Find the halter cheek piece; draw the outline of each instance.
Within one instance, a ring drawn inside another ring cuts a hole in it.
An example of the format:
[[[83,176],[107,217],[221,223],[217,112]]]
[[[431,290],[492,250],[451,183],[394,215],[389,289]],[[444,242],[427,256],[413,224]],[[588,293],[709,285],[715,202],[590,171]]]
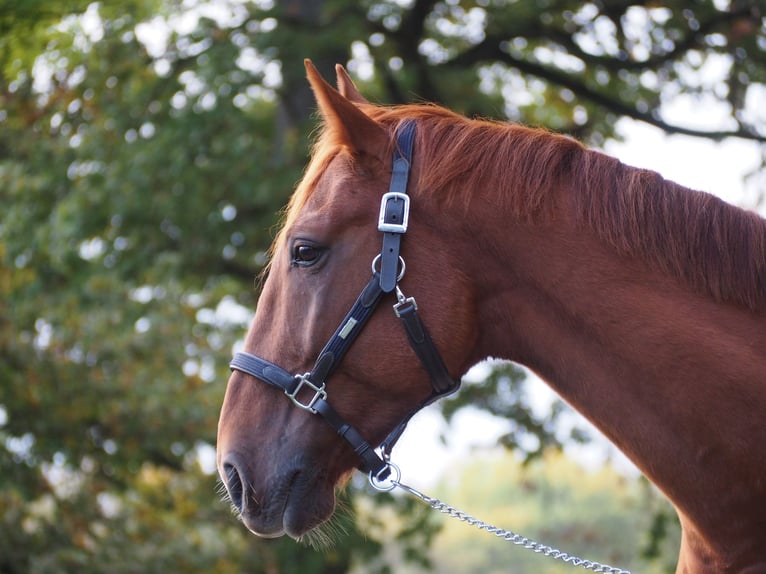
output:
[[[408,227],[410,198],[407,194],[407,185],[412,157],[416,123],[408,120],[397,131],[397,147],[394,152],[392,174],[389,191],[382,196],[378,227],[383,234],[382,250],[372,262],[372,277],[320,353],[311,371],[304,374],[294,375],[267,360],[245,352],[236,352],[230,364],[231,369],[243,372],[282,390],[297,407],[319,415],[342,437],[349,443],[361,459],[360,470],[370,473],[371,478],[382,482],[390,473],[390,451],[403,432],[410,418],[422,408],[434,401],[457,390],[460,383],[451,378],[441,356],[417,313],[417,305],[414,298],[404,296],[398,285],[405,272],[404,261],[399,254],[401,239]],[[431,380],[432,394],[399,423],[380,445],[381,455],[377,454],[373,446],[330,405],[326,385],[328,379],[376,309],[383,296],[395,293],[394,313],[401,321],[411,345]]]

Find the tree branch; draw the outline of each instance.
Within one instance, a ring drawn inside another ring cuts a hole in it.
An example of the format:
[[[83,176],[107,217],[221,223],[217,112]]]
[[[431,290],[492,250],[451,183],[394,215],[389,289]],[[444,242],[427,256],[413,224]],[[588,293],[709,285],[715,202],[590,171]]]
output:
[[[642,112],[620,100],[612,98],[592,88],[571,74],[564,73],[557,69],[548,67],[515,57],[501,49],[498,43],[491,44],[485,41],[440,65],[459,69],[491,62],[503,62],[525,74],[531,75],[568,89],[581,98],[586,99],[619,115],[631,118],[657,127],[670,134],[679,134],[716,140],[734,137],[766,143],[766,136],[748,130],[743,127],[737,130],[719,130],[707,131],[694,129],[667,123],[651,112]]]
[[[710,49],[704,42],[704,38],[721,26],[743,18],[748,19],[754,18],[751,7],[725,12],[719,12],[700,24],[698,29],[690,33],[675,43],[673,49],[661,54],[654,55],[644,60],[633,60],[598,56],[584,51],[574,40],[572,35],[562,30],[555,28],[545,28],[540,36],[561,45],[571,54],[588,64],[601,66],[612,71],[623,70],[640,70],[655,69],[666,63],[677,59],[690,50],[695,48]],[[503,40],[496,37],[495,41]]]
[[[419,43],[424,38],[425,28],[425,22],[438,0],[416,0],[415,4],[404,16],[398,30],[389,33],[389,38],[395,41],[404,60],[415,71],[416,91],[420,96],[428,100],[437,101],[439,96],[434,92],[434,84],[429,77],[432,69],[423,58],[419,51]]]

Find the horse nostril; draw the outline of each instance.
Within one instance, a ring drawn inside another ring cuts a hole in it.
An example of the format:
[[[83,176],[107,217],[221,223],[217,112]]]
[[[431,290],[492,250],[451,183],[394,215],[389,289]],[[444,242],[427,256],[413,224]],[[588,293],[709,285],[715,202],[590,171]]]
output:
[[[224,474],[225,472],[224,482],[229,494],[230,499],[239,512],[242,512],[244,505],[244,489],[243,482],[237,469],[233,464],[224,463]]]

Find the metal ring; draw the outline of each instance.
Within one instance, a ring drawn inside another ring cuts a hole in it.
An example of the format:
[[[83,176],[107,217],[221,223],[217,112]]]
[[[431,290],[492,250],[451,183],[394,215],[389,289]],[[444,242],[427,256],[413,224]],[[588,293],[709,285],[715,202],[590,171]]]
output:
[[[389,492],[395,489],[399,484],[401,476],[401,472],[398,466],[390,461],[386,461],[386,466],[377,474],[370,472],[368,477],[370,485],[376,490],[382,492]],[[386,470],[390,470],[389,475],[385,478],[377,478]]]
[[[397,283],[401,281],[405,273],[406,269],[406,265],[404,259],[400,256],[398,257],[401,268],[401,270],[398,275],[396,281]],[[371,265],[372,273],[374,274],[379,272],[376,267],[381,258],[381,254],[377,254],[373,260]]]

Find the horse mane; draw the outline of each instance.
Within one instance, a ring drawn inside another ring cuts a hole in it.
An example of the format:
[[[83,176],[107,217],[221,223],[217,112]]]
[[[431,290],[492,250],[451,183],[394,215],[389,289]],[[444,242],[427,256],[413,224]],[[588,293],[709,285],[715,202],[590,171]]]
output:
[[[663,178],[657,172],[626,166],[616,159],[585,147],[576,140],[544,130],[493,121],[469,119],[436,105],[377,106],[360,105],[364,112],[393,132],[403,120],[417,120],[419,127],[415,151],[423,165],[413,193],[433,195],[447,202],[462,201],[467,209],[475,197],[465,190],[481,190],[483,200],[489,200],[515,218],[527,221],[542,221],[553,212],[558,191],[569,189],[578,224],[591,230],[620,253],[641,258],[654,267],[686,283],[695,291],[755,310],[762,308],[766,299],[766,221],[755,213],[737,208],[708,193],[694,191]],[[287,220],[303,204],[329,162],[345,149],[326,125],[315,142],[310,166],[288,209]]]

